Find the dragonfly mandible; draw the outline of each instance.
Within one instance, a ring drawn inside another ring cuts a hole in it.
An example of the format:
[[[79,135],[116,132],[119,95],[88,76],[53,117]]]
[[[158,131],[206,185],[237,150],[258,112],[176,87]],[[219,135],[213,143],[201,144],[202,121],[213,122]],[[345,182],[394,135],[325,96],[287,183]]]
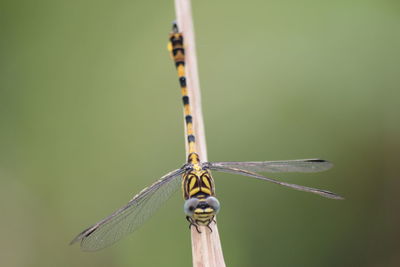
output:
[[[236,174],[251,177],[301,191],[313,193],[330,199],[344,199],[340,196],[329,191],[293,184],[288,183],[265,177],[257,172],[301,172],[305,173],[325,171],[333,166],[330,162],[319,159],[308,159],[273,161],[231,162],[201,162],[196,150],[196,140],[193,129],[193,118],[186,84],[185,69],[185,55],[183,35],[175,23],[170,38],[169,48],[177,70],[183,100],[186,129],[186,135],[189,151],[189,155],[187,161],[181,168],[171,171],[150,186],[144,189],[136,195],[124,206],[107,217],[79,233],[70,243],[80,242],[82,250],[93,251],[104,248],[114,243],[123,237],[139,228],[152,214],[182,186],[184,201],[184,211],[190,227],[194,227],[200,232],[199,227],[203,226],[207,227],[214,222],[214,218],[220,209],[220,204],[215,195],[214,182],[210,171],[215,171]]]

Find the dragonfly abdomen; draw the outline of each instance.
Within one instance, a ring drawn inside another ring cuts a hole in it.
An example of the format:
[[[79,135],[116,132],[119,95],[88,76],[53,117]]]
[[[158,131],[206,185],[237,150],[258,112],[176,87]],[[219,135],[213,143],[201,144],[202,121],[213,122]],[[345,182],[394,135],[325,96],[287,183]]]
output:
[[[195,137],[193,127],[193,119],[191,110],[190,101],[187,88],[186,72],[185,65],[185,58],[184,41],[182,33],[178,31],[177,25],[174,24],[173,31],[170,35],[170,49],[171,55],[175,63],[175,66],[177,70],[179,82],[181,89],[182,99],[184,108],[184,112],[186,128],[186,135],[189,148],[189,153],[193,153],[196,152],[195,145]]]

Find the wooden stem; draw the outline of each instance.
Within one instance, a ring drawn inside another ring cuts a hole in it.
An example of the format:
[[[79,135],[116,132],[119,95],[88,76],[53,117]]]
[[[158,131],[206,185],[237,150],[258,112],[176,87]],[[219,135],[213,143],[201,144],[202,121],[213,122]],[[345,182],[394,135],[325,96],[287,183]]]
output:
[[[188,94],[191,101],[193,119],[194,131],[196,138],[197,151],[202,162],[208,161],[202,112],[201,105],[201,100],[199,79],[196,54],[194,31],[191,7],[191,0],[175,0],[176,18],[178,26],[184,37],[186,74]],[[191,232],[193,264],[194,267],[224,267],[225,265],[223,254],[218,231],[217,225],[214,223],[210,224],[212,231],[205,227],[200,227],[201,233],[198,233],[194,227],[191,228]],[[188,153],[188,148],[186,145],[186,157]]]

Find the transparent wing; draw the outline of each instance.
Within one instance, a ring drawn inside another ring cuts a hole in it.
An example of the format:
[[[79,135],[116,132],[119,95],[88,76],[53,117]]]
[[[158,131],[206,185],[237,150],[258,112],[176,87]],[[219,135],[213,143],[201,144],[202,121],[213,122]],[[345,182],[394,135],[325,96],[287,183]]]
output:
[[[265,177],[257,173],[241,169],[228,167],[224,167],[210,166],[209,168],[212,170],[229,173],[237,174],[245,176],[247,176],[274,183],[283,186],[298,190],[312,193],[317,194],[324,197],[334,199],[344,199],[344,198],[332,192],[328,191],[304,186],[278,181],[277,180]]]
[[[106,247],[114,243],[127,234],[134,231],[146,221],[166,200],[170,198],[173,193],[180,187],[181,179],[178,178],[186,171],[182,168],[173,171],[167,174],[150,186],[144,189],[130,200],[127,205],[118,210],[109,216],[83,231],[71,241],[71,245],[79,241],[81,242],[81,249],[88,251],[95,251]]]
[[[332,167],[333,164],[327,161],[319,159],[301,159],[299,160],[271,161],[265,161],[243,162],[210,162],[208,163],[210,167],[218,167],[237,168],[249,171],[260,172],[317,172],[324,171]]]

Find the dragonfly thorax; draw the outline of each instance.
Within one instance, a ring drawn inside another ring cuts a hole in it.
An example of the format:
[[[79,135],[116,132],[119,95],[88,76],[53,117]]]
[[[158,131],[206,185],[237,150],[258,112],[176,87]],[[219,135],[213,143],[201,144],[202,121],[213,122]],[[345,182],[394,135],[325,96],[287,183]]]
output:
[[[214,196],[215,193],[214,188],[214,184],[213,179],[209,170],[201,168],[199,164],[194,164],[194,166],[186,171],[183,175],[182,186],[185,201],[186,200],[196,196],[205,195],[203,197]]]

